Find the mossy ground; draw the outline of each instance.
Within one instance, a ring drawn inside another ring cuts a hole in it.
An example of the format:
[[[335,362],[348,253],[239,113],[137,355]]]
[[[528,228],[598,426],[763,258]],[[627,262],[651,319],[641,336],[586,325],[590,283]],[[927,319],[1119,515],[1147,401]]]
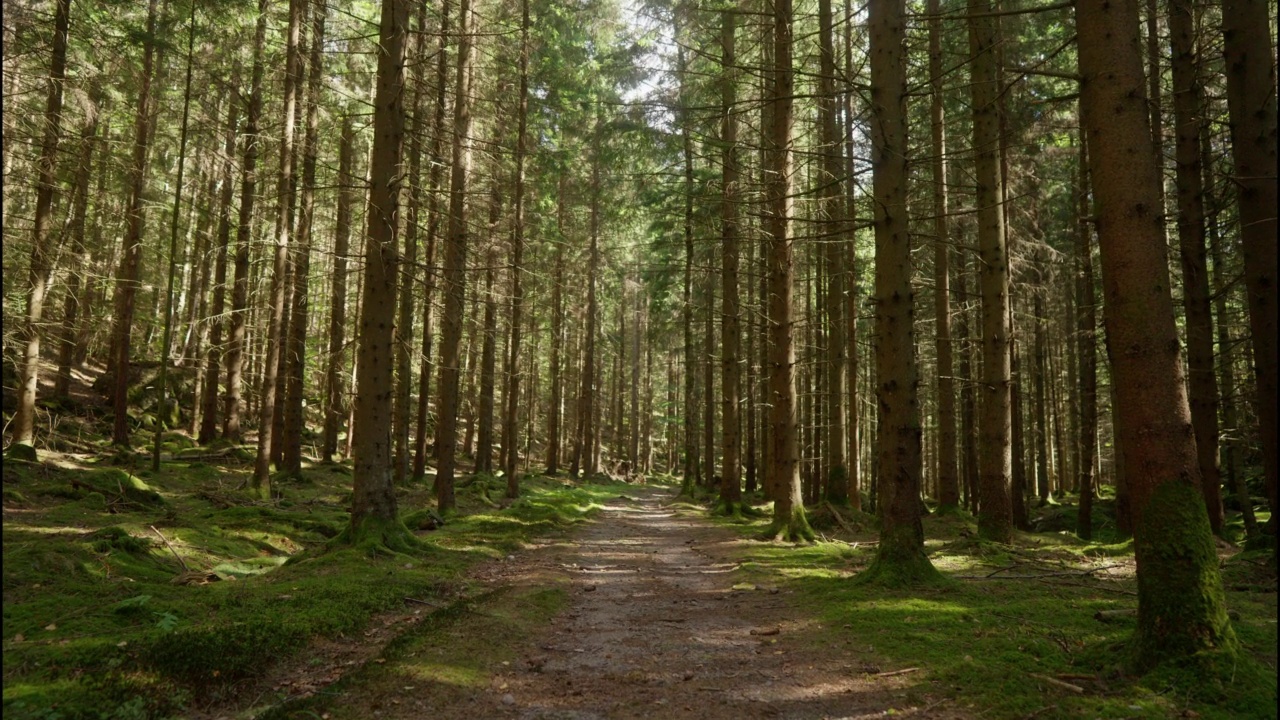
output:
[[[24,718],[137,718],[181,716],[187,706],[234,696],[241,682],[278,660],[298,654],[314,639],[358,632],[376,613],[404,607],[406,596],[446,604],[469,593],[466,571],[474,562],[505,555],[535,536],[561,532],[587,517],[600,502],[621,492],[617,486],[570,483],[562,478],[526,477],[521,498],[499,507],[482,497],[482,483],[459,489],[459,512],[435,531],[415,530],[400,552],[332,542],[347,528],[351,468],[337,463],[307,467],[299,478],[277,478],[273,500],[259,501],[236,489],[252,469],[232,452],[210,460],[167,460],[159,472],[150,472],[148,459],[45,453],[40,464],[14,462],[4,464],[3,589],[4,713]],[[431,506],[430,483],[417,483],[398,490],[402,518]]]
[[[1095,542],[1083,542],[1074,536],[1075,508],[1071,497],[1033,512],[1033,522],[1045,531],[1016,534],[1012,546],[979,541],[974,518],[962,510],[924,518],[926,553],[945,579],[940,583],[900,587],[855,582],[855,577],[874,563],[878,549],[874,523],[843,509],[843,524],[822,517],[816,544],[795,546],[749,542],[741,550],[740,574],[744,582],[792,588],[801,603],[830,629],[822,641],[868,653],[880,668],[921,668],[911,676],[922,693],[946,696],[980,716],[998,718],[1171,718],[1276,718],[1277,616],[1276,578],[1271,553],[1221,550],[1226,598],[1241,651],[1231,664],[1206,677],[1203,662],[1193,667],[1163,666],[1140,677],[1131,673],[1132,641],[1138,623],[1132,615],[1105,623],[1093,618],[1098,611],[1135,609],[1137,602],[1132,541],[1115,535],[1109,497],[1095,504]],[[769,519],[728,518],[708,512],[713,521],[736,529],[744,539],[757,539]],[[1081,694],[1043,680],[1043,676],[1078,686]],[[1036,579],[997,579],[1015,575],[1055,575]],[[767,508],[759,496],[743,500]]]

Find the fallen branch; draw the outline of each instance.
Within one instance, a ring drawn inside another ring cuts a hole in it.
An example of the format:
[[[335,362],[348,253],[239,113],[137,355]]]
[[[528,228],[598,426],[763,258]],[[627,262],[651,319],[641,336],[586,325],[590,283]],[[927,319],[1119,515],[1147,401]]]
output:
[[[829,501],[825,504],[842,529],[851,534],[855,534],[856,531],[848,525],[832,503]]]
[[[873,677],[884,678],[908,674],[919,671],[922,668],[916,667],[910,667],[893,671],[880,672],[873,675]]]
[[[164,543],[179,562],[183,568],[184,572],[190,572],[190,569],[180,555],[176,551],[172,545],[162,533],[152,525],[150,529],[157,534]]]
[[[415,598],[411,597],[404,597],[404,601],[407,602],[419,604],[424,605],[431,607],[439,607],[444,604]]]
[[[1032,677],[1044,681],[1056,686],[1076,693],[1083,694],[1084,690],[1082,687],[1045,675],[1034,673],[1027,673]]]
[[[1077,572],[1048,573],[1033,575],[1008,575],[1000,577],[994,577],[994,573],[984,576],[955,576],[960,579],[975,580],[1023,580],[1052,578],[1065,577],[1085,577],[1102,570],[1120,567],[1122,565],[1110,565]]]
[[[1135,617],[1137,613],[1137,609],[1121,609],[1119,610],[1099,610],[1094,615],[1094,619],[1100,622],[1112,622],[1121,618],[1126,618]]]

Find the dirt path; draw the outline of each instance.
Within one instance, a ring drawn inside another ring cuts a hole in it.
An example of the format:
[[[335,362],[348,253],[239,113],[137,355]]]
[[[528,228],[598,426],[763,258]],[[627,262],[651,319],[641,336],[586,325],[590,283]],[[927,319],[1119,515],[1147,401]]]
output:
[[[528,582],[548,572],[568,577],[571,604],[546,631],[521,651],[520,658],[491,679],[491,692],[439,713],[438,717],[510,716],[523,719],[666,718],[859,718],[892,715],[943,718],[965,716],[928,692],[924,671],[887,676],[861,663],[855,646],[834,647],[818,622],[795,609],[787,591],[774,588],[734,589],[736,561],[746,543],[731,532],[669,508],[669,490],[640,486],[611,506],[571,542],[543,547],[505,565],[514,573],[496,572],[489,582]]]

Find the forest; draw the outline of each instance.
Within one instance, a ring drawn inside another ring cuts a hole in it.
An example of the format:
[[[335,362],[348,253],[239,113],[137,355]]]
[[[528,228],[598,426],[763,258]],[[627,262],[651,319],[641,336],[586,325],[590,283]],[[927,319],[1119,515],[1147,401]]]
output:
[[[490,718],[1275,718],[1277,714],[1277,3],[1263,0],[3,0],[3,713],[27,720]]]

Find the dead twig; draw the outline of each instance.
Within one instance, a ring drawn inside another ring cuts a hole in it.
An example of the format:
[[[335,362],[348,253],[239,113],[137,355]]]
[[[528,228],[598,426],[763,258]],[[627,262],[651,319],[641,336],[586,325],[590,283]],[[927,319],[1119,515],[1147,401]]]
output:
[[[178,554],[173,546],[165,536],[157,529],[153,525],[149,528],[158,535],[174,556],[180,563],[183,568],[184,572],[190,572],[190,569],[185,562],[182,557]]]
[[[873,677],[882,678],[904,675],[916,672],[922,669],[918,667],[909,667],[893,671],[880,672],[873,675]]]
[[[1121,565],[1109,565],[1076,572],[1048,573],[1033,575],[1008,575],[1000,577],[994,577],[995,573],[984,576],[955,576],[959,579],[974,580],[1036,580],[1048,578],[1069,577],[1085,577],[1102,570],[1120,567],[1124,567]]]

